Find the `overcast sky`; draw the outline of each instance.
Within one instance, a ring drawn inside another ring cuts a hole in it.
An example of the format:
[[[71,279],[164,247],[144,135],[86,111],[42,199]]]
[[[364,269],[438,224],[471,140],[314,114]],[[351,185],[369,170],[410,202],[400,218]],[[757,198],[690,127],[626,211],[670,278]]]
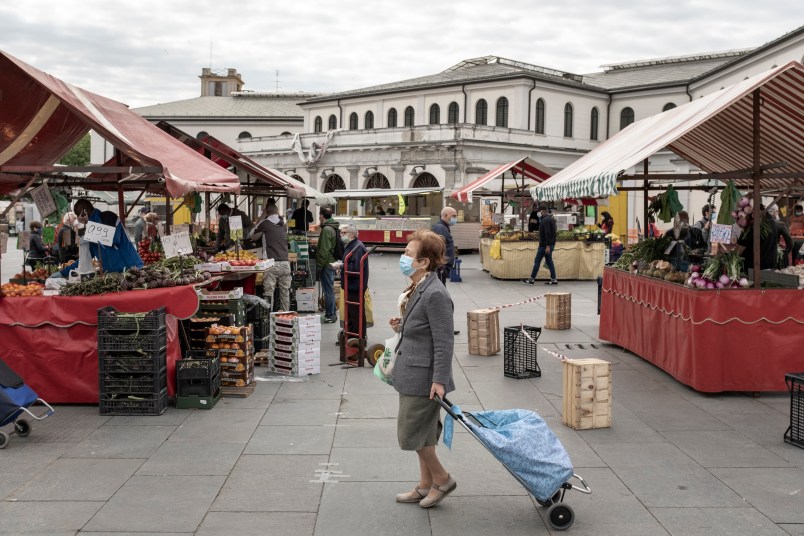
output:
[[[280,92],[336,92],[437,73],[463,60],[486,55],[494,55],[580,74],[599,70],[600,65],[640,59],[760,46],[804,24],[800,0],[623,0],[604,2],[597,0],[504,0],[500,1],[374,0],[288,0],[281,2],[270,0],[213,1],[209,0],[59,0],[27,0],[0,4],[0,50],[73,84],[136,107],[200,96],[199,76],[203,67],[238,69],[249,91],[275,91],[278,70]]]

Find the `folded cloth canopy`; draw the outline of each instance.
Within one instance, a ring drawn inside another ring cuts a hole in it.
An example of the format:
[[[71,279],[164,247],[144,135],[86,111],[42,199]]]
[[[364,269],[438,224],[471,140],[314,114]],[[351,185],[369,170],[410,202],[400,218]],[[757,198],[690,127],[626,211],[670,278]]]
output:
[[[552,169],[542,165],[529,157],[523,157],[521,159],[498,166],[464,187],[452,193],[451,197],[463,203],[470,203],[472,198],[472,193],[476,190],[483,187],[492,181],[501,176],[507,171],[512,171],[537,182],[543,181],[551,176],[555,173]]]

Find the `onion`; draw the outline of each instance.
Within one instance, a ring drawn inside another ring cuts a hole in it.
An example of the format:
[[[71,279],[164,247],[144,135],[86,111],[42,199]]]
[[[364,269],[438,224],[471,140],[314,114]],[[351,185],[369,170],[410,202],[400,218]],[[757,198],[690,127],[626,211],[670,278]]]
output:
[[[743,195],[738,202],[738,208],[742,208],[750,204],[750,199],[747,197]]]
[[[747,278],[743,277],[739,279],[738,283],[740,287],[745,288],[749,287],[750,284]]]
[[[731,217],[736,219],[737,217],[737,211],[735,210],[731,212]]]
[[[709,281],[706,285],[707,290],[708,289],[712,289],[716,288],[714,283],[710,282]]]
[[[726,284],[727,286],[730,282],[730,279],[726,274],[722,274],[718,280],[718,282],[725,286]]]
[[[632,262],[632,268],[634,269],[638,269],[639,264],[636,260]]]
[[[687,279],[685,283],[685,286],[690,287],[694,286],[694,279],[691,277]]]
[[[692,272],[690,276],[690,279],[695,280],[701,278],[701,276],[700,272]]]
[[[743,212],[747,215],[748,215],[752,214],[753,208],[753,206],[752,205],[748,205],[744,207],[743,208]]]
[[[722,289],[726,287],[726,285],[725,285],[719,281],[715,283],[715,287],[718,289]]]
[[[690,267],[690,271],[694,273],[700,273],[701,271],[701,266],[696,264]]]
[[[694,280],[694,285],[698,288],[706,288],[706,281],[701,278],[699,278]]]

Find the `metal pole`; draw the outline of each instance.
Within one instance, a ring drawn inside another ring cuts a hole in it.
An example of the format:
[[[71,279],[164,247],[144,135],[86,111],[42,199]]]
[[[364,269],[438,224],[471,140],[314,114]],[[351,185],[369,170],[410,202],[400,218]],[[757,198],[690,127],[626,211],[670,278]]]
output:
[[[643,236],[646,237],[648,236],[648,195],[649,189],[648,180],[644,178],[643,183]],[[646,158],[643,162],[643,174],[647,176],[648,174],[649,160]]]
[[[122,181],[123,177],[123,173],[117,173],[117,182],[118,204],[118,215],[122,225],[125,227],[125,219],[126,215],[124,197]],[[114,152],[116,166],[122,166],[122,153],[115,147]]]
[[[171,224],[173,220],[173,214],[171,208],[171,197],[169,193],[166,188],[165,193],[165,211],[166,215],[165,220],[165,234],[169,236],[170,232]]]
[[[208,232],[210,231],[210,222],[211,206],[210,208],[211,199],[210,192],[206,191],[205,194],[205,225]]]
[[[754,281],[754,289],[761,289],[760,258],[760,243],[761,225],[765,210],[760,210],[761,199],[760,186],[760,176],[761,172],[760,165],[760,103],[761,99],[760,88],[753,91],[752,116],[753,123],[752,148],[753,150],[752,161],[754,216],[753,225],[753,259]]]

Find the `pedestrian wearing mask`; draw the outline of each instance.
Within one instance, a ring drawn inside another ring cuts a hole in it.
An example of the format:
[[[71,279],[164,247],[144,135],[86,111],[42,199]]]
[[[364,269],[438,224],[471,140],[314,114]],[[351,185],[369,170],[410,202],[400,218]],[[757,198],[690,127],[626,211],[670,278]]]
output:
[[[334,290],[334,270],[331,265],[335,262],[342,260],[342,256],[336,254],[336,250],[340,252],[344,249],[335,243],[340,241],[339,222],[334,220],[332,210],[326,207],[321,209],[319,214],[320,232],[316,250],[316,262],[320,270],[320,279],[325,301],[325,315],[321,322],[326,323],[333,323],[337,321]]]
[[[264,273],[263,286],[265,299],[274,306],[275,287],[279,286],[279,306],[281,311],[290,311],[290,293],[292,276],[288,253],[288,246],[287,237],[288,231],[284,220],[278,214],[278,207],[274,204],[266,206],[265,213],[266,217],[256,225],[250,236],[252,240],[262,239],[263,253],[263,258],[275,260],[273,264]]]
[[[539,228],[539,244],[532,271],[530,278],[524,279],[521,281],[527,284],[533,285],[541,265],[542,260],[544,259],[550,273],[550,280],[544,283],[547,285],[557,285],[556,270],[552,258],[552,254],[556,243],[557,235],[557,226],[554,217],[550,214],[547,205],[540,206],[541,217]]]
[[[341,270],[341,288],[347,290],[344,295],[347,302],[355,302],[345,304],[347,311],[348,325],[344,326],[347,333],[366,333],[366,327],[365,306],[361,309],[357,303],[364,292],[368,289],[369,275],[369,268],[368,257],[363,265],[362,281],[355,275],[349,275],[348,286],[346,279],[346,271],[356,274],[360,272],[361,260],[368,250],[358,237],[358,231],[354,224],[344,224],[339,227],[340,237],[344,245],[343,261],[336,263]],[[348,263],[344,263],[348,256]]]
[[[397,422],[397,434],[400,448],[405,451],[414,451],[418,454],[419,480],[412,490],[396,495],[396,501],[404,503],[417,503],[424,508],[434,507],[458,487],[455,480],[442,465],[436,454],[435,447],[441,434],[440,407],[434,396],[442,397],[455,389],[452,373],[452,361],[454,345],[453,324],[453,304],[445,286],[437,283],[436,269],[446,263],[444,241],[439,235],[431,231],[419,229],[411,235],[404,254],[400,258],[400,272],[413,281],[400,297],[400,316],[391,318],[389,324],[400,335],[393,372],[393,386],[399,394],[399,408]]]
[[[445,265],[438,267],[437,274],[440,281],[445,285],[451,271],[454,267],[455,259],[455,254],[454,241],[449,228],[457,223],[457,211],[451,207],[444,207],[441,212],[441,217],[439,221],[433,225],[431,230],[439,235],[444,239],[445,245],[445,252],[447,261]]]

